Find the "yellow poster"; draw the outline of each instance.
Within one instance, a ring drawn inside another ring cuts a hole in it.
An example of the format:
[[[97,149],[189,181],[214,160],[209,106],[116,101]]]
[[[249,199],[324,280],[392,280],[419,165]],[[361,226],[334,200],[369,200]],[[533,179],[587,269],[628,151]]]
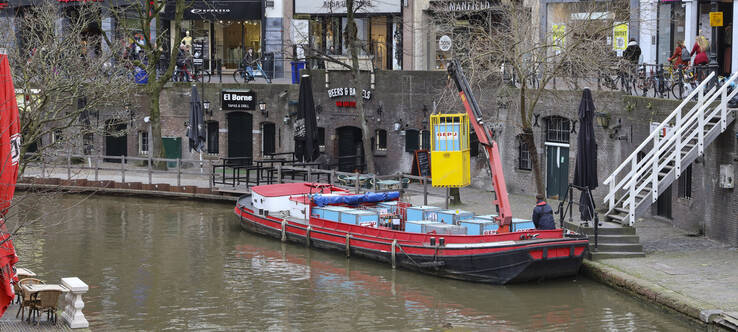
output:
[[[621,51],[627,49],[628,39],[628,34],[629,32],[628,23],[620,22],[616,22],[613,28],[613,50],[617,51]]]
[[[559,51],[563,48],[565,41],[565,36],[566,28],[565,24],[553,24],[552,27],[552,35],[553,49]]]
[[[713,27],[722,27],[723,25],[723,12],[710,12],[709,14],[710,22],[710,26]]]

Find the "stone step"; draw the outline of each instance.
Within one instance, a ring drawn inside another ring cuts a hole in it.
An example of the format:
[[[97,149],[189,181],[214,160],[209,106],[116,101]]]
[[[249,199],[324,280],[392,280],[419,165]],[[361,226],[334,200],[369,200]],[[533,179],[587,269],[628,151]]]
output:
[[[592,239],[589,244],[589,248],[591,252],[629,252],[642,253],[644,249],[640,243],[603,243],[602,241],[598,241],[597,251],[595,251],[595,245]]]
[[[607,259],[618,258],[628,258],[645,257],[645,254],[642,252],[638,253],[632,252],[594,252],[590,251],[589,255],[591,260]]]
[[[639,237],[634,235],[604,235],[598,234],[598,244],[609,244],[620,243],[639,244]],[[588,239],[590,243],[594,243],[595,239],[594,235],[588,235]]]
[[[627,226],[623,226],[619,224],[611,222],[602,222],[602,226],[598,228],[598,235],[635,235],[635,228]],[[564,227],[575,232],[588,235],[593,235],[594,231],[593,222],[589,222],[589,227],[585,227],[578,224],[578,222],[571,222],[567,221],[564,223]]]

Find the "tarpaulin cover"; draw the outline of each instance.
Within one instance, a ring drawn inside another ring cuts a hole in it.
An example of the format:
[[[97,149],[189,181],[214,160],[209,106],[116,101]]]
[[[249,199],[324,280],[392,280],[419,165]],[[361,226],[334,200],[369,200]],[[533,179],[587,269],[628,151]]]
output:
[[[0,317],[4,313],[14,296],[13,290],[10,284],[11,280],[15,278],[14,265],[18,260],[16,255],[11,237],[7,230],[5,223],[5,214],[10,206],[14,193],[18,169],[20,146],[20,129],[17,102],[7,55],[0,53],[0,188]]]
[[[394,191],[392,192],[384,192],[378,193],[370,192],[359,195],[323,195],[317,194],[312,196],[312,199],[315,204],[321,207],[326,205],[335,204],[339,204],[356,205],[362,203],[369,203],[386,201],[398,199],[399,197],[399,192]]]

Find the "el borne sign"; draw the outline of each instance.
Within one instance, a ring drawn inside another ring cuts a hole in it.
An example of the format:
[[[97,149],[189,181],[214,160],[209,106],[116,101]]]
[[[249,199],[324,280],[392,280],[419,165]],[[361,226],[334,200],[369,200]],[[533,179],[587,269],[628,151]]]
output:
[[[221,90],[221,106],[222,110],[229,111],[251,111],[256,110],[256,93],[252,90]]]

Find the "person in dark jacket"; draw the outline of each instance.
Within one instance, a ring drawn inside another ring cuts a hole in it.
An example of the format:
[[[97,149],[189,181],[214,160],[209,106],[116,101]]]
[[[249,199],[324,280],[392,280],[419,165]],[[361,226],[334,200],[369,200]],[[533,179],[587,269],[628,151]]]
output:
[[[626,49],[624,50],[623,54],[623,58],[629,61],[634,65],[636,65],[637,64],[641,54],[641,50],[637,42],[634,38],[631,38]]]
[[[551,230],[555,229],[555,225],[552,208],[544,201],[543,195],[539,194],[536,197],[537,202],[536,206],[533,211],[532,219],[536,229],[543,230]]]

